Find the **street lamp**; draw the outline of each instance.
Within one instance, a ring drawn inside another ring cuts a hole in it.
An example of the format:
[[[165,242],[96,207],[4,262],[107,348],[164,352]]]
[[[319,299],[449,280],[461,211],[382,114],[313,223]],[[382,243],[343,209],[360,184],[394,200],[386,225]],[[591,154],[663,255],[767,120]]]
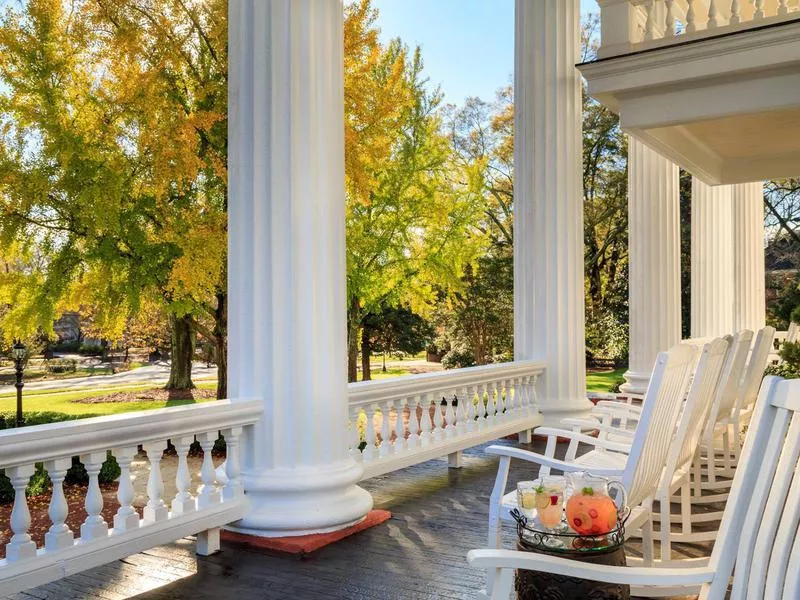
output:
[[[23,374],[25,359],[27,355],[27,347],[19,340],[15,340],[12,350],[12,356],[15,362],[16,374],[16,381],[15,385],[17,392],[16,419],[16,426],[20,428],[24,424],[22,404]]]

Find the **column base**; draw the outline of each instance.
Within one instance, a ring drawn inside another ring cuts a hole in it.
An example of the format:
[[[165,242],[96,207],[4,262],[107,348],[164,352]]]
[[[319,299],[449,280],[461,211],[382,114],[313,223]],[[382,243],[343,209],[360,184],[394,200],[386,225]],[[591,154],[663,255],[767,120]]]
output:
[[[568,401],[555,401],[551,403],[540,403],[540,410],[543,420],[541,426],[548,427],[560,427],[562,418],[579,418],[587,416],[595,404],[585,398]],[[534,429],[534,435],[537,433]]]
[[[243,472],[241,478],[250,507],[247,516],[225,528],[231,531],[259,537],[287,537],[330,532],[346,528],[361,522],[372,509],[373,501],[370,494],[356,485],[363,472],[363,468],[353,460],[336,464],[314,467]]]
[[[626,393],[643,395],[646,391],[652,374],[651,372],[634,372],[629,370],[624,375],[625,381],[627,382],[620,387],[621,392]]]

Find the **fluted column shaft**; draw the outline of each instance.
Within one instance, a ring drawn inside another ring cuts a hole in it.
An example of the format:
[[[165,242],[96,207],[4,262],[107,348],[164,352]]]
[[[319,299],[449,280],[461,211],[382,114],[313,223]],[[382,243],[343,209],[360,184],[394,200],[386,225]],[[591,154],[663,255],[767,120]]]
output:
[[[626,383],[622,388],[625,392],[642,394],[646,390],[657,354],[672,347],[681,340],[680,261],[680,218],[679,173],[677,166],[632,136],[629,140],[628,163],[629,252],[629,314],[630,336],[629,370],[625,375]]]
[[[711,187],[693,177],[692,186],[691,254],[691,337],[709,337],[730,334],[733,330],[734,265],[733,244],[733,220],[732,187],[727,185]]]
[[[243,450],[241,480],[252,508],[238,526],[240,530],[264,536],[303,534],[337,529],[362,519],[372,506],[371,496],[356,485],[363,471],[347,451],[346,323],[343,54],[343,12],[341,0],[230,0],[229,9],[229,390],[232,398],[263,398],[264,414]]]
[[[516,0],[515,58],[515,233],[514,238],[515,300],[515,358],[520,359],[540,359],[546,361],[546,370],[537,387],[540,406],[546,422],[556,422],[564,416],[585,411],[589,405],[585,395],[585,365],[582,183],[581,179],[582,125],[580,77],[574,66],[578,61],[580,9],[578,0]]]
[[[739,184],[733,186],[733,245],[734,267],[734,287],[733,322],[735,330],[746,329],[756,331],[765,325],[765,262],[763,182]]]

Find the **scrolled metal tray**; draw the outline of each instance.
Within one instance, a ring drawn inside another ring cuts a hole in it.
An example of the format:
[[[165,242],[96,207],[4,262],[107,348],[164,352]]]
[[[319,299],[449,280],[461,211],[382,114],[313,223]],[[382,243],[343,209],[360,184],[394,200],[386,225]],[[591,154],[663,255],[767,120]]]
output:
[[[516,508],[511,511],[511,515],[516,521],[519,541],[521,546],[530,550],[547,552],[586,553],[611,550],[619,547],[625,542],[625,524],[630,515],[630,509],[626,507],[618,512],[618,518],[616,526],[608,532],[602,535],[587,535],[579,534],[569,529],[565,522],[562,522],[563,528],[557,531],[539,528],[536,524],[531,522]]]

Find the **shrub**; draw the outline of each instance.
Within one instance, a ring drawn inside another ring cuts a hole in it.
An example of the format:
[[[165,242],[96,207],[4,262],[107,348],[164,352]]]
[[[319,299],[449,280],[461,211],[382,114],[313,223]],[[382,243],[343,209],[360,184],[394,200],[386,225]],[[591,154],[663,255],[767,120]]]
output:
[[[74,359],[54,359],[46,362],[46,371],[53,374],[62,373],[75,372],[77,368],[77,361]]]
[[[463,348],[453,348],[442,357],[442,364],[445,369],[462,368],[475,365],[474,356],[471,350],[461,347]]]

